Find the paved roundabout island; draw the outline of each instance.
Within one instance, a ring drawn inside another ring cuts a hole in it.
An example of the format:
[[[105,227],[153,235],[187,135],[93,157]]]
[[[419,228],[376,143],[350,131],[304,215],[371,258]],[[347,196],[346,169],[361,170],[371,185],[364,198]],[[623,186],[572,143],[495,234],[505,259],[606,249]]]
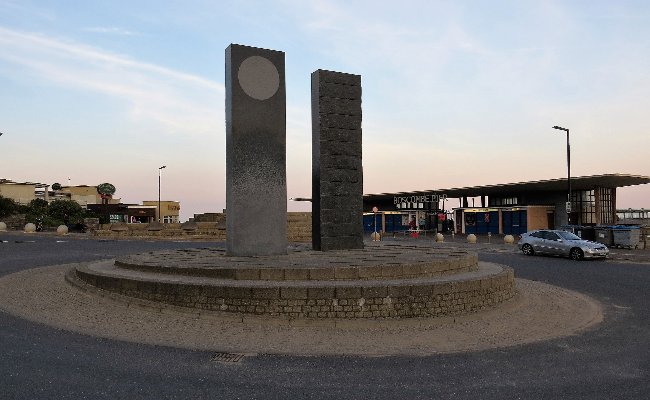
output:
[[[184,348],[248,354],[345,355],[419,355],[495,348],[527,343],[568,335],[603,320],[600,305],[585,295],[539,282],[515,279],[509,267],[477,261],[476,255],[453,248],[418,248],[411,246],[368,246],[366,251],[348,252],[343,258],[339,252],[309,252],[297,246],[288,257],[279,256],[269,264],[254,258],[247,258],[245,267],[231,268],[232,262],[219,266],[206,261],[210,253],[223,257],[219,249],[189,249],[131,256],[100,262],[59,265],[18,272],[0,279],[0,308],[19,317],[70,331],[119,340]],[[171,283],[184,286],[188,292],[165,298]],[[209,300],[209,291],[222,295]],[[470,289],[476,293],[471,303],[463,300],[471,298]],[[231,293],[231,302],[226,301],[223,293]],[[324,279],[318,275],[332,273],[331,277]]]

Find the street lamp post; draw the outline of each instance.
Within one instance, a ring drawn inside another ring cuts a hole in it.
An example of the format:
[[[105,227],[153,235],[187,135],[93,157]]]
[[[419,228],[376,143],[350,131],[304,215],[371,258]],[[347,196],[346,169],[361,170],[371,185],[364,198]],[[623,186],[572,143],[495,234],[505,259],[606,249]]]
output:
[[[567,204],[568,224],[571,224],[571,184],[570,161],[570,148],[569,129],[557,126],[554,126],[551,128],[565,131],[567,135],[567,159],[568,181],[568,197]]]
[[[161,173],[162,169],[166,168],[166,166],[161,166],[163,167],[159,167],[159,191],[158,213],[158,221],[160,224],[161,220]]]

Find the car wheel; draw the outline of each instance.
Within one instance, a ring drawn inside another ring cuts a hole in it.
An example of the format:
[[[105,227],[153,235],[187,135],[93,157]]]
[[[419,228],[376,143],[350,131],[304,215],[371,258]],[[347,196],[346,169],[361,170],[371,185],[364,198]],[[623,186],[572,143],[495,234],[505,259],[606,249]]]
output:
[[[577,260],[578,261],[583,259],[584,258],[584,254],[582,250],[578,248],[572,248],[570,252],[570,256],[573,260]]]
[[[524,255],[530,256],[534,255],[534,251],[531,245],[527,244],[524,244],[522,248],[522,251]]]

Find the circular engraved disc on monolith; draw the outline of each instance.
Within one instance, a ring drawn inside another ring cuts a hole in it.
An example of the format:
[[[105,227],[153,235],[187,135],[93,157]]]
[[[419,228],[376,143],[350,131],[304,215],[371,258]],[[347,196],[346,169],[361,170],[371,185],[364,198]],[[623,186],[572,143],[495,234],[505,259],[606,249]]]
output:
[[[280,81],[278,71],[271,61],[261,56],[251,56],[242,62],[238,71],[238,79],[241,86],[245,93],[251,97],[258,100],[266,100],[273,96],[278,90]]]

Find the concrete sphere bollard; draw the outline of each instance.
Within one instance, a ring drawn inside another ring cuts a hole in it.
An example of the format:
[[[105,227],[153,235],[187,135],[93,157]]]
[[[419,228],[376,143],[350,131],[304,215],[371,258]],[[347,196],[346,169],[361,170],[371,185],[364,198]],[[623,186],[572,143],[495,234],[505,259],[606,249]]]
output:
[[[5,223],[4,222],[0,222],[0,231],[6,231],[7,229],[7,227]]]
[[[444,237],[441,233],[437,233],[436,236],[436,242],[442,242],[444,241]]]
[[[372,242],[373,241],[380,241],[381,237],[379,233],[377,232],[373,232],[371,235]]]
[[[32,223],[27,223],[24,228],[25,233],[29,233],[37,231],[36,230],[36,225]]]
[[[514,237],[511,235],[506,235],[504,238],[504,243],[507,244],[513,244],[514,242]]]
[[[57,234],[60,235],[64,235],[68,233],[68,227],[65,225],[61,225],[57,227]]]
[[[477,240],[476,235],[472,234],[469,234],[467,237],[467,242],[472,244],[477,242]]]

